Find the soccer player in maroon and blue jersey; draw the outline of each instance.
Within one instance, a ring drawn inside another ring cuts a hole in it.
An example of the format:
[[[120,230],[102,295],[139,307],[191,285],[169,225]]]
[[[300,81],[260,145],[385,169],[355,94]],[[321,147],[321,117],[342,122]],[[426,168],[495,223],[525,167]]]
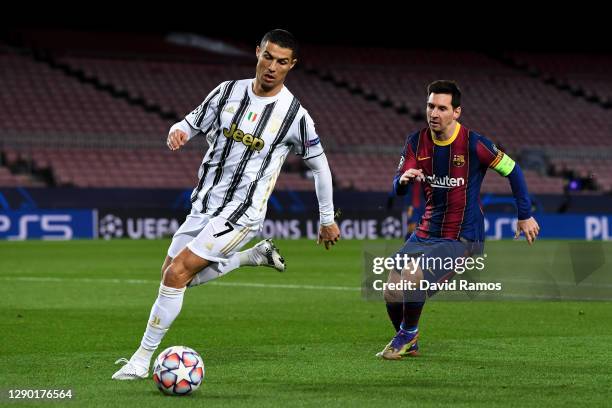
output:
[[[456,258],[473,252],[474,245],[484,241],[484,217],[479,198],[481,185],[488,168],[492,169],[509,180],[518,210],[518,220],[515,238],[524,233],[529,244],[533,243],[539,232],[539,226],[531,214],[531,205],[524,177],[519,166],[506,154],[500,150],[487,138],[465,127],[457,121],[461,114],[461,92],[454,81],[439,80],[428,85],[427,118],[429,127],[408,136],[393,184],[395,193],[399,195],[405,194],[410,184],[420,182],[424,187],[426,199],[426,209],[416,230],[399,253],[417,254],[432,257],[452,254]],[[389,316],[398,333],[379,355],[386,359],[400,359],[405,356],[417,355],[418,323],[426,295],[409,294],[405,291],[386,291],[384,295]],[[427,269],[425,275],[420,267],[399,271],[390,271],[389,282],[394,283],[407,280],[417,283],[424,279],[437,282],[447,281],[454,275],[454,271]]]

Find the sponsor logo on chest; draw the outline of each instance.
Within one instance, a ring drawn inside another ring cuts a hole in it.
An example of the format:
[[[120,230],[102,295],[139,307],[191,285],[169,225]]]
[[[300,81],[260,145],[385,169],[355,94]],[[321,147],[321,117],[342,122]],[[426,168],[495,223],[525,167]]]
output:
[[[465,179],[461,177],[456,178],[454,177],[450,177],[447,175],[443,177],[434,175],[430,176],[426,176],[426,180],[432,187],[437,188],[449,188],[463,186],[465,183]]]
[[[223,135],[227,138],[243,144],[251,150],[261,151],[265,145],[264,140],[249,133],[247,133],[237,128],[237,123],[232,123],[231,128],[223,128]]]

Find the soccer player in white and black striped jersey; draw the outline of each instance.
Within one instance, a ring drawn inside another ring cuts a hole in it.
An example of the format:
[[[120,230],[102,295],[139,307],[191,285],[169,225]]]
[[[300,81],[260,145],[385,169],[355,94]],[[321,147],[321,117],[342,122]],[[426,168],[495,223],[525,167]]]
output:
[[[268,199],[286,157],[291,152],[301,156],[313,172],[320,213],[320,227],[318,243],[323,242],[327,250],[340,238],[339,230],[334,220],[331,173],[320,141],[311,118],[307,111],[284,85],[285,77],[297,62],[298,46],[293,36],[285,30],[274,30],[266,33],[256,50],[257,61],[256,78],[223,82],[210,93],[200,106],[186,116],[184,120],[172,126],[167,139],[168,148],[175,151],[197,135],[203,134],[210,145],[199,170],[199,181],[191,196],[192,210],[174,236],[162,269],[162,280],[157,299],[153,306],[140,346],[130,359],[119,359],[126,364],[113,375],[112,379],[123,380],[146,378],[152,356],[172,323],[179,314],[186,288],[196,286],[224,275],[240,266],[261,265],[273,267],[281,271],[285,268],[284,260],[270,239],[265,240],[248,250],[237,252],[258,233],[264,220]]]

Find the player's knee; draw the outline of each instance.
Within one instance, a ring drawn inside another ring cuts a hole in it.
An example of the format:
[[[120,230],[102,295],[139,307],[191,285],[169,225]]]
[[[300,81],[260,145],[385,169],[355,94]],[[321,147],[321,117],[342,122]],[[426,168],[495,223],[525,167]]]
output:
[[[165,272],[168,267],[172,261],[172,258],[168,256],[167,256],[164,261],[161,268],[161,276],[163,280],[164,274]]]
[[[172,287],[179,288],[185,287],[188,282],[191,278],[191,274],[185,262],[178,258],[172,261],[169,266],[165,269],[164,273],[163,278],[164,285]]]
[[[390,271],[387,281],[387,284],[384,289],[383,293],[383,297],[386,303],[391,303],[402,302],[403,298],[403,293],[401,289],[397,287],[401,280],[400,274],[394,271]]]
[[[386,303],[399,303],[403,301],[403,295],[402,291],[398,290],[394,290],[386,289],[383,292],[383,297]]]
[[[413,265],[408,265],[402,270],[401,275],[402,279],[406,281],[418,283],[423,277],[423,273],[421,268],[418,266],[414,267]]]

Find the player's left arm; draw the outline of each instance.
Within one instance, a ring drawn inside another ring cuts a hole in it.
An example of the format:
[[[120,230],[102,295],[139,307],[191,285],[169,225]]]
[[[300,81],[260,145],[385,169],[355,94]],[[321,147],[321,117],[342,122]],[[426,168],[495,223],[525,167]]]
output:
[[[315,129],[314,122],[306,110],[303,114],[299,117],[295,131],[291,133],[289,142],[293,145],[293,149],[295,153],[303,158],[304,162],[312,171],[314,178],[316,193],[319,205],[320,221],[320,226],[317,244],[324,243],[326,249],[328,249],[336,243],[340,238],[340,231],[334,219],[333,190],[333,186],[331,170],[318,135]]]
[[[513,162],[514,164],[513,168],[507,175],[517,206],[518,212],[518,216],[517,229],[515,235],[515,239],[518,239],[522,232],[530,245],[533,243],[539,234],[540,228],[536,220],[531,214],[531,202],[529,196],[525,179],[519,165]],[[511,160],[507,155],[504,156]]]
[[[326,249],[328,249],[340,239],[340,232],[338,226],[334,220],[333,191],[332,175],[325,153],[322,153],[314,157],[305,160],[306,165],[310,168],[313,173],[316,193],[319,205],[320,219],[320,229],[317,244],[324,243]]]
[[[525,179],[520,166],[509,156],[497,148],[492,142],[482,136],[477,145],[477,154],[481,163],[492,169],[502,176],[508,179],[517,205],[518,219],[515,239],[518,239],[522,232],[525,236],[530,246],[535,240],[539,234],[540,228],[537,222],[531,213],[531,203]]]

